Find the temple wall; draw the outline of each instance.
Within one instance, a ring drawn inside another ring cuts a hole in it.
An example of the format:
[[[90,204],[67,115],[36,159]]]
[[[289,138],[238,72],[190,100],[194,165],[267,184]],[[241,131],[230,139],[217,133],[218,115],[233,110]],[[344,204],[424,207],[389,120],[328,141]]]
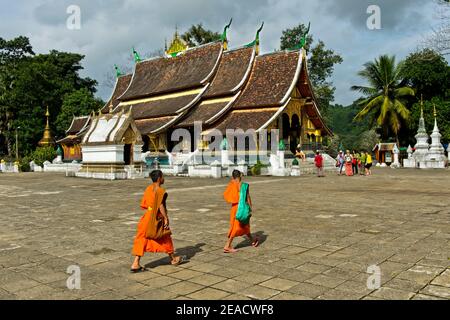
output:
[[[93,146],[82,146],[83,158],[83,163],[124,163],[124,145],[97,145]]]

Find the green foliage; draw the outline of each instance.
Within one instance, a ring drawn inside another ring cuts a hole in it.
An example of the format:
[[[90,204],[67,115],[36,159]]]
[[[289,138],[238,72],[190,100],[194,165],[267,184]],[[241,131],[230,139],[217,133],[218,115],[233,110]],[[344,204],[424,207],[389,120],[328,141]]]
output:
[[[67,94],[64,98],[60,113],[58,115],[55,122],[56,130],[56,134],[59,136],[63,136],[66,129],[68,129],[71,123],[74,116],[80,116],[87,115],[99,109],[103,106],[103,102],[100,100],[95,98],[91,92],[85,88],[80,89]]]
[[[324,42],[319,40],[313,47],[314,40],[312,35],[308,35],[306,38],[306,42],[305,49],[310,53],[309,60],[309,75],[320,110],[325,119],[328,120],[328,109],[331,103],[334,99],[335,88],[329,80],[334,71],[334,66],[343,62],[343,58],[332,50],[326,48]],[[282,32],[280,50],[290,49],[294,48],[300,41],[307,28],[303,23],[290,29],[287,29]]]
[[[22,172],[30,172],[31,170],[29,163],[33,160],[32,159],[30,156],[24,156],[26,157],[22,157],[19,161],[19,170]]]
[[[34,161],[36,165],[43,166],[44,161],[49,161],[51,162],[55,157],[56,159],[56,151],[54,147],[50,146],[46,147],[38,147],[28,158]]]
[[[262,163],[262,162],[258,160],[256,164],[250,168],[250,173],[251,171],[252,176],[256,176],[261,175],[261,169],[264,168],[268,167],[269,166]]]
[[[190,46],[188,47],[193,47],[204,44],[216,41],[221,39],[221,35],[220,33],[205,29],[201,23],[196,25],[192,25],[188,31],[181,35],[181,38]]]
[[[369,86],[352,86],[351,89],[362,93],[366,98],[358,104],[364,108],[356,115],[355,119],[362,119],[368,117],[373,128],[375,123],[383,129],[382,138],[387,139],[391,132],[397,139],[401,127],[409,120],[410,112],[406,106],[407,98],[414,96],[414,92],[412,88],[406,86],[402,78],[404,67],[403,63],[396,64],[395,60],[395,56],[382,55],[373,62],[368,62],[364,64],[364,69],[357,73],[368,82]]]
[[[358,140],[357,145],[352,147],[351,149],[355,150],[364,151],[369,151],[373,149],[376,144],[380,142],[380,137],[374,129],[370,129],[372,130],[367,130],[361,133]]]
[[[445,58],[438,53],[430,49],[425,49],[419,52],[411,53],[405,60],[404,66],[405,66],[403,74],[408,85],[414,87],[417,91],[417,97],[420,98],[422,94],[425,100],[429,100],[433,97],[444,97],[448,94],[450,79],[450,68]]]
[[[13,145],[15,141],[15,129],[20,126],[19,133],[19,150],[22,155],[32,151],[42,136],[45,125],[45,119],[46,105],[50,109],[50,126],[54,124],[60,112],[67,95],[80,90],[87,96],[87,100],[91,99],[96,91],[96,81],[89,78],[83,78],[78,74],[82,69],[81,62],[84,56],[79,54],[60,52],[54,50],[47,54],[34,55],[28,39],[23,36],[9,41],[0,39],[0,132],[1,140],[0,153],[12,154],[14,152]],[[67,128],[61,128],[65,116],[61,116],[61,125],[56,128],[52,127],[56,138],[61,138]],[[79,101],[84,101],[80,96],[80,92],[78,95]]]
[[[299,25],[292,28],[288,29],[282,31],[282,35],[280,39],[281,44],[280,45],[280,50],[288,50],[296,47],[300,42],[302,37],[307,30],[307,26],[303,24],[299,24]],[[313,36],[309,34],[306,38],[306,43],[304,47],[308,52],[313,42]]]

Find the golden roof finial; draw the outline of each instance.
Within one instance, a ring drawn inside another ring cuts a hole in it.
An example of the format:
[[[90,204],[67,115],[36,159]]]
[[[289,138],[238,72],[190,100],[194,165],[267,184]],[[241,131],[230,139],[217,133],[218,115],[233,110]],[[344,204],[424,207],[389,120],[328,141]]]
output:
[[[437,117],[437,113],[435,104],[433,102],[434,112],[434,117],[436,118]]]
[[[176,26],[175,34],[171,43],[168,50],[166,50],[166,54],[170,56],[174,57],[178,55],[178,53],[182,52],[188,49],[188,46],[184,40],[179,36],[178,31],[178,27]]]

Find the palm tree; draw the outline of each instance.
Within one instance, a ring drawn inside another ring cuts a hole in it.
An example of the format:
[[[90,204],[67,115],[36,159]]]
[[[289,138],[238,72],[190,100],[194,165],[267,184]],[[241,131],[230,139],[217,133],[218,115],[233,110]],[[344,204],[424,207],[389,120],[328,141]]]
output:
[[[377,124],[382,127],[384,139],[388,136],[390,131],[394,134],[398,144],[398,134],[402,124],[409,119],[410,112],[405,105],[407,97],[414,96],[414,90],[406,86],[402,78],[403,66],[403,61],[396,65],[394,56],[383,55],[373,61],[364,64],[364,69],[358,72],[358,75],[367,80],[370,86],[352,86],[351,89],[362,93],[367,97],[358,103],[364,108],[355,116],[355,120],[359,120],[367,116],[370,116],[372,124],[376,121]]]

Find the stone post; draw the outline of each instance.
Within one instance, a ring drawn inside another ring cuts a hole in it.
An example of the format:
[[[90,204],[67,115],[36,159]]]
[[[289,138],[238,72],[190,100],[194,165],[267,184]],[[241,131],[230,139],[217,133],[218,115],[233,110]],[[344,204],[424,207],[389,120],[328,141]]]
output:
[[[6,170],[6,165],[5,160],[2,159],[0,162],[0,170],[1,172],[5,172]]]
[[[20,172],[19,167],[19,163],[20,162],[16,161],[14,163],[13,171],[14,173],[18,173]]]
[[[285,151],[283,150],[278,150],[277,153],[277,155],[279,159],[279,168],[284,169],[285,167]]]
[[[277,154],[279,161],[279,168],[284,169],[285,167],[285,161],[284,163],[285,157],[285,144],[283,140],[280,140],[278,149]]]
[[[221,178],[222,176],[222,167],[220,162],[216,160],[210,165],[211,169],[211,176],[214,178]]]
[[[183,169],[183,165],[184,164],[177,162],[173,164],[173,173],[176,177],[176,175],[182,173]]]
[[[298,176],[302,175],[300,173],[300,166],[298,165],[292,165],[291,174],[291,176]]]
[[[229,164],[229,151],[227,150],[221,150],[221,162],[222,166],[225,166]]]
[[[395,144],[393,149],[394,157],[394,161],[391,165],[391,168],[400,168],[401,166],[401,164],[399,162],[399,155],[400,151],[397,145]]]
[[[194,164],[195,163],[192,162],[188,163],[188,176],[191,177],[195,176],[195,169]]]
[[[241,159],[238,163],[237,170],[241,171],[244,175],[248,175],[248,164],[244,161],[246,160]]]

